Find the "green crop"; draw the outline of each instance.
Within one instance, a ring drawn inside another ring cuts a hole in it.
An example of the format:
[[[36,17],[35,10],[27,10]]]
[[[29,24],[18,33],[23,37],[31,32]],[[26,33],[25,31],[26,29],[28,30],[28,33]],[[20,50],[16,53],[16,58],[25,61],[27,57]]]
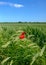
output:
[[[40,24],[38,23],[39,24],[33,23],[29,23],[31,24],[27,23],[1,23],[0,26],[0,65],[46,65],[46,24],[42,24],[41,22]],[[19,39],[20,34],[24,31],[25,33],[26,31],[25,38],[23,39]]]

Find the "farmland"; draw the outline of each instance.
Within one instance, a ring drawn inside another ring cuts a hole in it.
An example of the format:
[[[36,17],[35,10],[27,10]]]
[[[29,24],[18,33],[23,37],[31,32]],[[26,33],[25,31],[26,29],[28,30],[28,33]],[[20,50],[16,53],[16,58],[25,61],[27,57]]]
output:
[[[0,23],[0,65],[46,65],[46,23]],[[22,39],[19,38],[19,37],[23,31],[24,33],[25,31],[25,37]]]

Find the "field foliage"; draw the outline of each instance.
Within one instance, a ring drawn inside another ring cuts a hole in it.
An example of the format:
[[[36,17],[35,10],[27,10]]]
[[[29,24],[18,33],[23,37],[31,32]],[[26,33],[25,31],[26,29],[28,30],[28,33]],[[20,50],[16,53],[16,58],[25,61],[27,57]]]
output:
[[[46,22],[45,24],[43,23],[0,23],[0,65],[46,65]],[[19,37],[20,35],[23,31],[26,32],[25,37],[24,39],[20,39]]]

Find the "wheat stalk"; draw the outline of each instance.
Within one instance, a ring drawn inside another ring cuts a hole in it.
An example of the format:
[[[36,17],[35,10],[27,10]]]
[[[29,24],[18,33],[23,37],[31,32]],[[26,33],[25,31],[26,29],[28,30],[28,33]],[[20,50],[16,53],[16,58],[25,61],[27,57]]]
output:
[[[42,56],[45,50],[45,46],[41,49],[40,56]]]
[[[34,65],[33,64],[39,55],[39,53],[37,53],[32,59],[32,63],[31,61],[30,65]]]
[[[2,65],[11,58],[9,57],[5,58],[1,63]]]
[[[10,65],[12,65],[13,64],[13,60],[11,60]]]
[[[10,41],[9,41],[4,45],[2,45],[2,48],[6,48],[10,43]]]

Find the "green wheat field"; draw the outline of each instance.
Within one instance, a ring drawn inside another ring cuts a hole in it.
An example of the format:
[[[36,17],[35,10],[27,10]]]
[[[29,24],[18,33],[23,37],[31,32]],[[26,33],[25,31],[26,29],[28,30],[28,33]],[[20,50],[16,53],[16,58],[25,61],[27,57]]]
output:
[[[18,22],[20,23],[0,23],[0,65],[46,65],[46,23],[24,23]],[[19,37],[22,32],[23,32],[27,33],[25,34],[25,38],[24,39],[20,39]]]

